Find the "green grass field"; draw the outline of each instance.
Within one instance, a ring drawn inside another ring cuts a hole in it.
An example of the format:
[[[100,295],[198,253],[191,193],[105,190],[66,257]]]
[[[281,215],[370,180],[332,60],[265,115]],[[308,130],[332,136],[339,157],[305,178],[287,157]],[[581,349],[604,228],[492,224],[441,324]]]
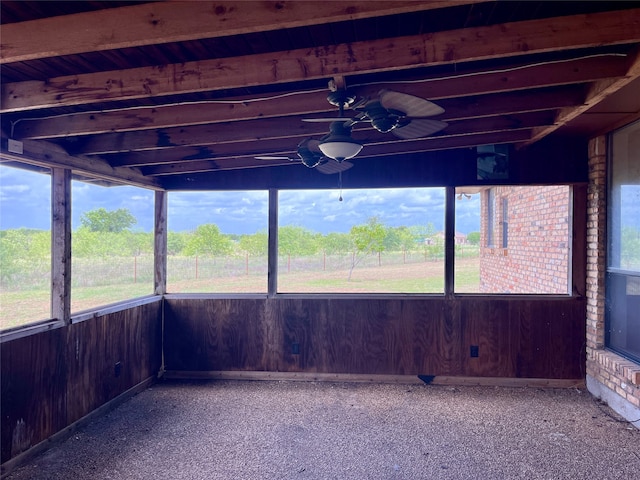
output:
[[[278,280],[278,293],[381,293],[442,294],[444,290],[444,262],[433,261],[409,264],[356,267],[348,281],[348,269],[328,271],[281,271]],[[49,318],[50,313],[50,294],[47,289],[0,291],[0,329],[10,328]],[[267,275],[256,275],[244,275],[210,278],[186,279],[168,282],[168,293],[267,293]],[[134,283],[130,281],[122,284],[96,286],[72,287],[71,304],[72,313],[151,294],[153,289],[150,281]],[[469,258],[456,261],[456,290],[465,293],[479,292],[479,275],[478,258]]]

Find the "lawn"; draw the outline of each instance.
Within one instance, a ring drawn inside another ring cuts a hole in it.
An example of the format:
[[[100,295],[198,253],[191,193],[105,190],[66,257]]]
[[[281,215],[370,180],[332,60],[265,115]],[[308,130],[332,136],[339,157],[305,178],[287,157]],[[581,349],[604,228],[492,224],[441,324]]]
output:
[[[348,269],[328,271],[302,271],[282,272],[278,279],[278,293],[383,293],[442,294],[444,290],[444,264],[441,260],[416,263],[355,267],[350,281]],[[48,290],[35,289],[0,292],[0,328],[5,329],[48,318],[50,314],[50,295]],[[168,279],[168,293],[267,293],[267,276],[263,274],[176,280]],[[72,287],[71,311],[76,312],[151,294],[152,282],[80,287]],[[471,293],[479,291],[478,258],[469,258],[456,261],[456,291]]]

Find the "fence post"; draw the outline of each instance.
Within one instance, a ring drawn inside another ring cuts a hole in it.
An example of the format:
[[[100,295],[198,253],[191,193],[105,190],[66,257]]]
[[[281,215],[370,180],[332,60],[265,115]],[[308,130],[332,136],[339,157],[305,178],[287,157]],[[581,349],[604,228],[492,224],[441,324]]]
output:
[[[134,255],[134,284],[137,283],[137,256]]]
[[[323,252],[323,271],[326,271],[326,252]]]
[[[290,273],[291,263],[291,256],[292,255],[288,254],[288,273]]]
[[[246,253],[245,270],[246,275],[248,276],[249,274],[249,255],[250,254]]]
[[[198,279],[198,257],[196,254],[195,261],[195,278]]]
[[[379,250],[378,255],[378,263],[380,267],[381,265],[381,253]]]

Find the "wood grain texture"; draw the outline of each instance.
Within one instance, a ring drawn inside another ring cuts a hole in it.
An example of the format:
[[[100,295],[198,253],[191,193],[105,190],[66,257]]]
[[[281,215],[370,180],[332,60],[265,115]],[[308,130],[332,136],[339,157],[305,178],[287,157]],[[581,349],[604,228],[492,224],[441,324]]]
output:
[[[432,298],[303,298],[277,297],[261,299],[210,299],[194,298],[166,299],[165,315],[166,327],[165,347],[166,369],[170,371],[265,371],[378,375],[434,375],[487,377],[581,379],[584,360],[581,356],[581,342],[584,337],[584,299],[519,297],[499,299],[494,297]],[[479,346],[479,358],[470,358],[470,345]]]
[[[161,314],[162,302],[158,301],[126,310],[101,316],[82,322],[2,343],[1,350],[1,408],[2,412],[1,441],[2,463],[46,439],[137,384],[157,374],[161,364],[161,351],[162,341]],[[120,376],[115,375],[115,362],[121,363]]]

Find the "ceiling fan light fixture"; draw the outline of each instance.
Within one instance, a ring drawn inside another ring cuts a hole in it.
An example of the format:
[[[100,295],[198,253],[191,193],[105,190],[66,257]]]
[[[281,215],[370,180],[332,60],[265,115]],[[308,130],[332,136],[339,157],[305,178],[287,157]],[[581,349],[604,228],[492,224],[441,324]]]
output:
[[[358,142],[352,139],[351,137],[337,138],[330,136],[329,138],[319,144],[320,149],[324,155],[339,162],[355,157],[361,150],[363,146]]]
[[[330,129],[330,134],[320,141],[318,146],[320,150],[325,156],[333,159],[339,162],[355,157],[362,149],[362,144],[351,137],[351,127],[345,126],[344,122],[332,122]]]

